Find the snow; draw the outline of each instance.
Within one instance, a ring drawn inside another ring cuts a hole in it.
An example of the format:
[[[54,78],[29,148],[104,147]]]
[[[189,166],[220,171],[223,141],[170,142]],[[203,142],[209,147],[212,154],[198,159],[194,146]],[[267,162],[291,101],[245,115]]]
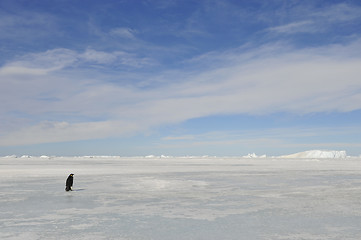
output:
[[[288,155],[276,156],[270,157],[273,158],[345,158],[350,156],[347,156],[346,151],[326,150],[309,150],[311,151],[306,151],[292,154]],[[177,158],[173,156],[159,155],[161,156],[152,155],[148,155],[143,157],[137,157],[140,158],[145,158],[149,159],[158,158],[168,158],[166,159]],[[117,156],[106,155],[102,156],[83,156],[80,158],[104,158],[111,159],[118,158],[121,156]],[[246,155],[241,157],[242,158],[267,158],[267,155],[258,155],[255,153],[250,153]],[[180,158],[216,158],[216,156],[211,156],[205,155],[203,156],[189,156],[177,157]],[[41,155],[40,158],[50,159],[51,158],[55,156],[53,156]],[[33,158],[34,156],[27,155],[23,155],[19,158]],[[15,155],[9,155],[2,158],[17,158],[17,156]],[[360,159],[361,155],[357,157],[359,157]],[[78,158],[80,157],[76,157],[74,158]]]
[[[293,154],[284,156],[281,157],[285,158],[346,158],[347,156],[346,151],[330,151],[314,150],[310,150],[312,151],[307,151]]]
[[[154,239],[158,240],[171,239],[255,239],[316,239],[320,240],[359,239],[361,219],[361,158],[314,158],[314,154],[310,159],[296,158],[257,158],[179,157],[150,156],[144,157],[91,156],[85,157],[37,157],[17,158],[11,155],[0,159],[0,239]],[[66,178],[71,171],[74,175],[74,192],[64,192]]]
[[[247,158],[265,158],[268,156],[264,155],[259,156],[254,153],[250,153],[247,155],[242,157]]]

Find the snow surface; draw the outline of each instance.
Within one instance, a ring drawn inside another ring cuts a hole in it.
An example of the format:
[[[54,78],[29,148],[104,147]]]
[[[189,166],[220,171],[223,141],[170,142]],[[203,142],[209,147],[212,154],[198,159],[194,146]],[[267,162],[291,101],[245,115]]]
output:
[[[0,239],[152,239],[156,240],[193,239],[235,239],[255,240],[262,239],[303,239],[332,240],[347,239],[359,240],[361,235],[361,158],[311,158],[307,159],[287,158],[231,158],[201,157],[158,157],[154,156],[129,158],[113,157],[29,157],[19,158],[9,156],[0,158]],[[74,192],[64,192],[66,178],[71,171],[74,175]]]
[[[314,150],[310,150],[312,151],[307,151],[293,154],[284,156],[281,157],[285,158],[346,158],[347,156],[346,151],[330,151]]]

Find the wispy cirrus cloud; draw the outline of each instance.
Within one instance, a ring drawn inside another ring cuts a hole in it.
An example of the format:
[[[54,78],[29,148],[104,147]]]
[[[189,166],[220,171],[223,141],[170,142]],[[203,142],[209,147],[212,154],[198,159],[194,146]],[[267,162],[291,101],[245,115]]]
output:
[[[80,123],[60,122],[44,121],[34,125],[25,127],[11,133],[5,138],[0,138],[0,146],[10,146],[34,144],[57,142],[62,142],[84,140],[100,138],[113,137],[120,135],[125,135],[139,129],[133,124],[129,122],[113,121],[84,122]]]
[[[321,9],[322,10],[310,12],[310,16],[314,16],[314,17],[323,19],[328,22],[332,23],[339,22],[347,22],[352,21],[356,19],[360,19],[361,18],[360,13],[361,7],[356,5],[352,5],[345,3],[340,3],[338,4],[330,5],[329,7]]]
[[[306,11],[306,9],[302,9],[302,11],[296,9],[292,10],[293,19],[291,16],[291,21],[285,24],[272,27],[266,29],[270,32],[285,34],[308,33],[321,33],[331,31],[340,24],[349,23],[353,21],[361,18],[360,14],[361,8],[357,6],[340,3],[342,4],[331,5],[328,7],[324,8],[314,11]]]
[[[109,33],[113,36],[123,38],[134,39],[136,38],[134,34],[136,31],[132,29],[128,28],[125,28],[121,27],[123,28],[115,28],[111,29]]]
[[[336,149],[340,150],[345,149],[353,149],[361,146],[361,143],[352,141],[349,137],[361,133],[361,128],[356,126],[341,127],[319,127],[315,128],[309,127],[289,127],[275,128],[247,129],[240,131],[212,131],[200,134],[174,135],[164,137],[161,141],[153,146],[163,150],[171,149],[174,151],[188,149],[198,154],[203,152],[213,154],[213,148],[227,149],[219,155],[225,156],[228,155],[237,155],[238,152],[263,154],[267,153],[277,155],[277,146],[282,145],[284,149],[287,153],[293,153],[299,151],[313,149],[320,149],[325,150]],[[330,139],[324,142],[324,138]]]
[[[142,132],[157,126],[179,123],[190,119],[212,115],[227,114],[268,114],[278,112],[289,112],[304,114],[315,112],[350,111],[361,109],[361,84],[359,80],[361,60],[355,55],[355,49],[360,49],[360,40],[348,44],[299,50],[290,48],[286,51],[282,51],[279,45],[267,45],[257,54],[257,50],[251,49],[248,57],[235,51],[233,57],[230,51],[215,53],[217,62],[224,57],[225,63],[217,68],[208,57],[190,61],[191,65],[213,66],[207,67],[158,72],[152,74],[146,73],[137,75],[134,82],[121,83],[124,76],[119,76],[119,72],[97,72],[92,76],[78,68],[72,70],[71,65],[92,62],[109,68],[117,59],[117,54],[88,50],[93,56],[66,50],[49,51],[42,54],[28,55],[2,67],[2,85],[7,87],[2,89],[1,102],[11,102],[11,104],[1,104],[3,112],[14,111],[24,112],[29,115],[39,116],[37,122],[32,122],[26,127],[10,132],[3,129],[1,140],[2,145],[23,144],[31,144],[31,138],[17,136],[35,136],[32,143],[65,141],[87,139]],[[8,67],[17,65],[36,69],[43,64],[47,70],[43,75],[26,77],[4,72]],[[138,82],[144,77],[158,79],[159,84],[146,89],[139,88]],[[47,96],[58,99],[55,101],[48,101]],[[103,81],[110,78],[113,81]],[[30,61],[32,55],[34,61]]]
[[[307,20],[308,21],[295,22],[284,25],[279,26],[270,28],[268,30],[272,32],[283,33],[291,34],[296,33],[313,33],[317,32],[322,31],[322,28],[318,27],[320,26],[315,25],[313,21]]]
[[[23,10],[17,10],[20,12],[13,13],[6,11],[3,8],[0,12],[0,39],[16,39],[16,41],[24,41],[26,37],[28,42],[30,38],[31,39],[38,39],[46,36],[50,32],[51,32],[57,35],[60,34],[53,31],[54,28],[57,28],[57,20],[53,15],[42,12],[34,12]]]
[[[20,74],[25,73],[32,74],[43,74],[54,71],[76,66],[79,67],[83,67],[87,68],[88,64],[108,66],[107,67],[118,65],[123,65],[131,67],[139,67],[153,64],[151,60],[143,57],[139,57],[135,54],[119,51],[108,52],[91,49],[86,49],[83,53],[68,49],[60,48],[50,50],[40,53],[30,53],[20,57],[16,60],[7,63],[0,68],[0,74]]]
[[[73,64],[77,61],[77,55],[74,51],[67,49],[52,49],[54,50],[49,50],[42,53],[30,53],[23,56],[14,61],[9,62],[0,68],[3,73],[7,71],[7,69],[13,69],[15,68],[32,70],[41,69],[45,72],[49,72],[62,69],[69,66]]]
[[[361,40],[358,32],[354,30],[360,19],[358,5],[339,4],[333,5],[325,3],[323,8],[317,8],[314,4],[252,3],[205,1],[181,10],[178,1],[159,7],[150,2],[144,3],[135,23],[133,14],[128,15],[125,9],[134,7],[131,0],[114,9],[111,4],[105,6],[96,4],[84,10],[73,8],[65,13],[69,21],[63,12],[28,11],[23,9],[19,14],[0,13],[0,40],[12,39],[15,47],[30,36],[31,47],[2,58],[0,69],[0,107],[1,113],[0,142],[2,146],[68,141],[113,137],[146,132],[162,126],[174,125],[196,118],[223,115],[266,115],[284,112],[301,115],[310,113],[347,112],[361,109],[360,61],[361,51]],[[229,136],[217,138],[222,139],[212,143],[244,144],[247,140],[235,139]],[[322,41],[314,41],[308,36],[319,33],[324,34]],[[348,30],[329,36],[334,29],[345,25]],[[172,136],[167,139],[183,138],[193,142],[193,135]],[[286,5],[278,16],[273,10]],[[107,14],[99,16],[98,11],[100,5]],[[247,137],[256,143],[262,138]],[[37,34],[43,37],[41,42],[36,42]],[[207,145],[208,141],[204,138],[203,144]],[[265,142],[272,142],[270,137]],[[152,12],[152,16],[144,14]],[[164,11],[161,16],[158,11]],[[40,24],[47,21],[47,25]]]

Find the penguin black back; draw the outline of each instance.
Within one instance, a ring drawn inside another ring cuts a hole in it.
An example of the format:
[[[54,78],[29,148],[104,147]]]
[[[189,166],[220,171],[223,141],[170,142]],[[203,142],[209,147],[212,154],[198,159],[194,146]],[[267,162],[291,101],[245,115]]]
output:
[[[68,191],[72,191],[73,181],[73,175],[75,175],[71,173],[68,177],[66,181],[66,186],[65,190]]]

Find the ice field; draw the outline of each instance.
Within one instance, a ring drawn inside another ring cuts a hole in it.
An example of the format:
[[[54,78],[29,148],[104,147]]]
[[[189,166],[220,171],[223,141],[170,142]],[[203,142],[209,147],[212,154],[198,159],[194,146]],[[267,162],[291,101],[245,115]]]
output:
[[[0,157],[0,239],[152,239],[159,240],[192,239],[209,240],[232,239],[236,240],[279,239],[345,240],[349,239],[359,240],[361,235],[361,158],[226,158],[204,157],[56,157],[50,158],[44,157],[18,158],[10,157]],[[64,192],[66,177],[74,172],[74,192]]]

